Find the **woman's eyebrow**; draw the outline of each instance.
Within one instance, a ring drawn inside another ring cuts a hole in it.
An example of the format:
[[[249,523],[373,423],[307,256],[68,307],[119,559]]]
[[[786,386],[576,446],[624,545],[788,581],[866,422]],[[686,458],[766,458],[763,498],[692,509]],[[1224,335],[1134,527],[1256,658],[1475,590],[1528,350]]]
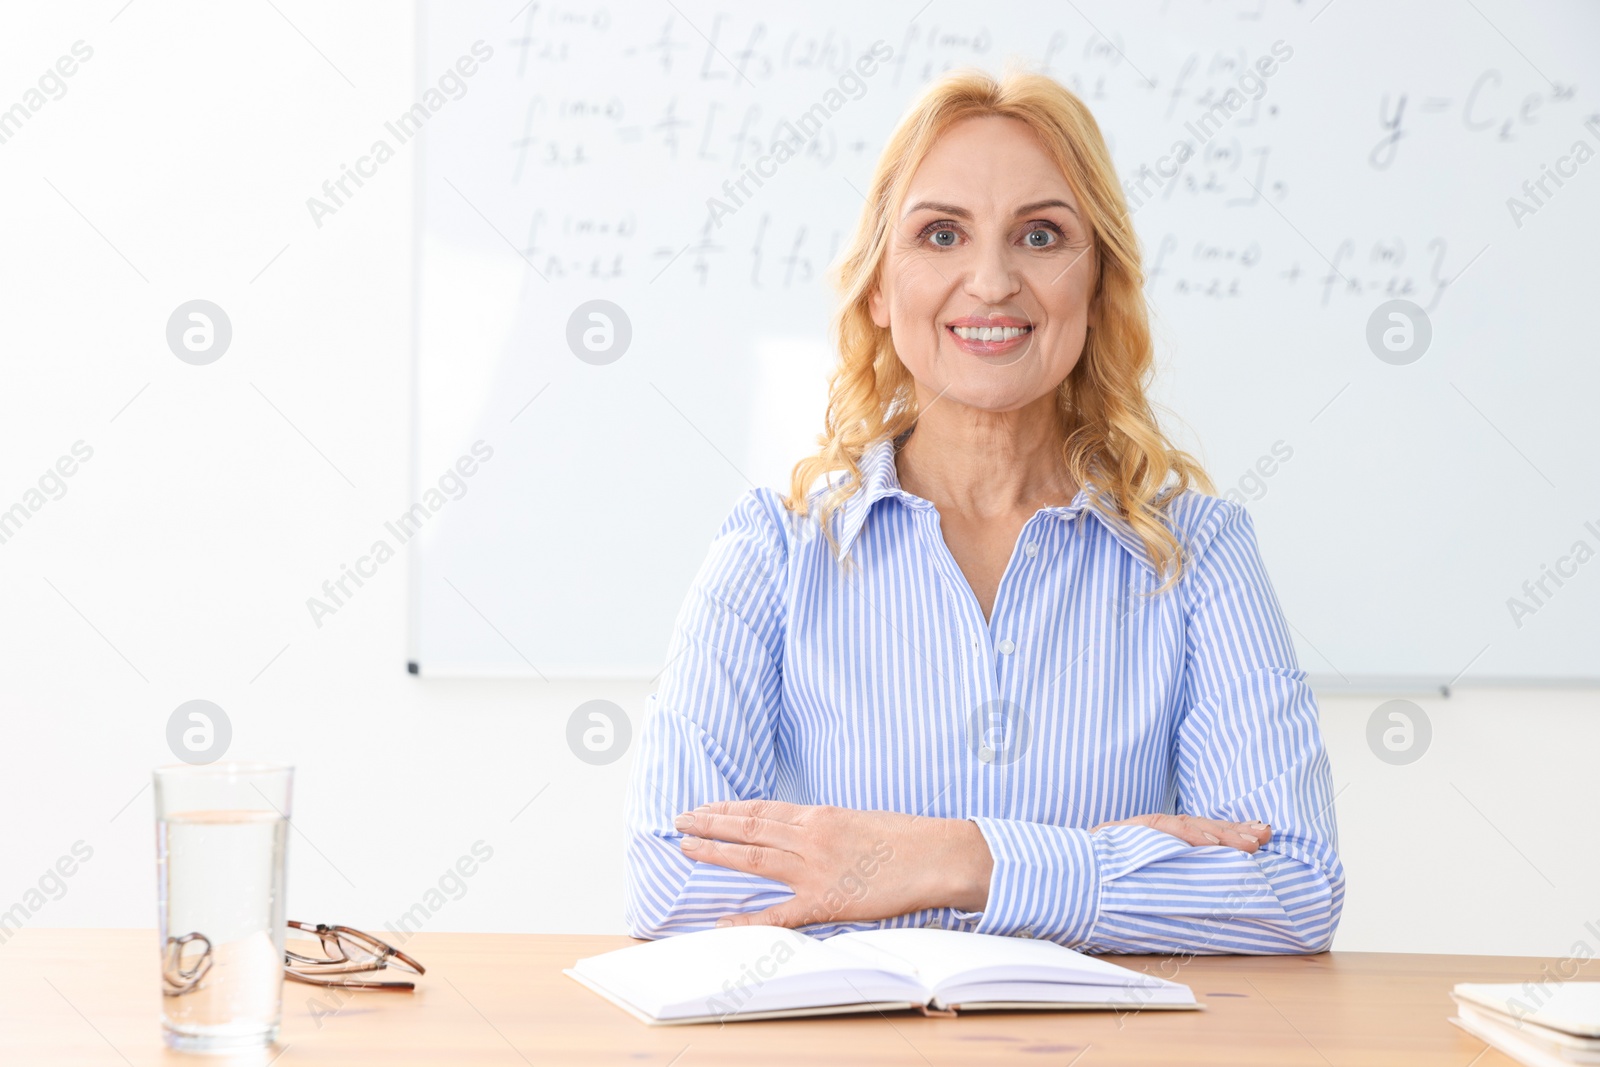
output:
[[[1050,199],[1024,205],[1018,208],[1016,214],[1021,215],[1031,213],[1049,207],[1057,207],[1069,210],[1075,217],[1079,214],[1074,206],[1064,201],[1057,199]]]
[[[964,208],[954,205],[930,201],[920,201],[909,208],[903,217],[908,217],[918,211],[927,210],[966,220],[972,219],[972,213]],[[1057,198],[1025,204],[1016,209],[1015,215],[1019,216],[1050,207],[1064,208],[1076,216],[1079,212],[1070,204]]]

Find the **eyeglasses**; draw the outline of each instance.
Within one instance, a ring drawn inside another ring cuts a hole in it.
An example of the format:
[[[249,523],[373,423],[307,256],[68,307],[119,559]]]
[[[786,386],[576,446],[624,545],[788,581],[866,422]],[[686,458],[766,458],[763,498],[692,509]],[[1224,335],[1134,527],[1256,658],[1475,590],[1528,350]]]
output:
[[[402,951],[371,935],[347,926],[303,923],[290,920],[287,924],[291,935],[286,947],[285,977],[304,983],[353,989],[396,990],[412,990],[416,986],[409,980],[375,981],[344,976],[382,970],[390,966],[418,975],[425,973],[423,965]],[[296,932],[312,935],[310,939],[295,936]],[[313,954],[318,947],[322,954]]]
[[[343,976],[382,970],[392,965],[420,976],[426,969],[411,956],[377,938],[353,928],[288,921],[285,956],[285,977],[308,984],[367,990],[414,990],[415,984],[408,980],[376,981]],[[167,939],[162,968],[163,991],[166,996],[179,996],[201,987],[213,964],[213,947],[209,938],[197,931]],[[297,937],[298,932],[310,933],[314,940]],[[192,945],[199,948],[198,955],[190,950]]]
[[[181,936],[168,938],[163,957],[162,976],[163,994],[169,996],[179,996],[198,987],[212,967],[212,944],[204,934],[193,932]],[[197,943],[202,945],[199,955],[186,955],[188,945]]]

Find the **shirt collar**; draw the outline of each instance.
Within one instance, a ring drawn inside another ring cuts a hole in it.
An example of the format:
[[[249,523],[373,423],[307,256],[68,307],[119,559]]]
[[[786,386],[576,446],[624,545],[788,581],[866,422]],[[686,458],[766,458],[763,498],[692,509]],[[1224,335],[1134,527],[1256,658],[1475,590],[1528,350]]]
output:
[[[862,476],[862,486],[845,501],[838,513],[839,556],[841,560],[847,555],[873,507],[884,498],[897,497],[910,508],[932,508],[932,503],[906,491],[900,486],[895,461],[895,447],[892,439],[883,436],[869,445],[858,462]],[[1042,508],[1043,512],[1068,521],[1085,511],[1094,516],[1133,557],[1152,571],[1143,541],[1128,523],[1119,516],[1109,516],[1092,506],[1090,498],[1095,488],[1092,483],[1081,486],[1069,505]]]

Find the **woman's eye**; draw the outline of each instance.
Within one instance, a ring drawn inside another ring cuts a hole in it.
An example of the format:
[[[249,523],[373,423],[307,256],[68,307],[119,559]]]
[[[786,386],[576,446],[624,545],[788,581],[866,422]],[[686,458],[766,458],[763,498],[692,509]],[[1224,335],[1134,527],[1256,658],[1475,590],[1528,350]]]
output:
[[[1066,239],[1055,225],[1045,224],[1037,226],[1026,233],[1024,238],[1029,247],[1040,249],[1052,248]],[[937,247],[952,248],[959,242],[959,232],[947,224],[933,223],[923,229],[919,235],[922,240],[929,241]]]

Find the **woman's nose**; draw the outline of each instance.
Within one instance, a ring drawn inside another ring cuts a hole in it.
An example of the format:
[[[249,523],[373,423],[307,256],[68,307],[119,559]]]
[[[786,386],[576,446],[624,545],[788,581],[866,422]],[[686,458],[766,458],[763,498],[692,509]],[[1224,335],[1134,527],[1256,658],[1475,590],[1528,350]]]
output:
[[[1019,288],[1019,274],[1009,248],[1000,242],[980,246],[965,287],[974,299],[987,304],[999,304],[1013,296]]]

